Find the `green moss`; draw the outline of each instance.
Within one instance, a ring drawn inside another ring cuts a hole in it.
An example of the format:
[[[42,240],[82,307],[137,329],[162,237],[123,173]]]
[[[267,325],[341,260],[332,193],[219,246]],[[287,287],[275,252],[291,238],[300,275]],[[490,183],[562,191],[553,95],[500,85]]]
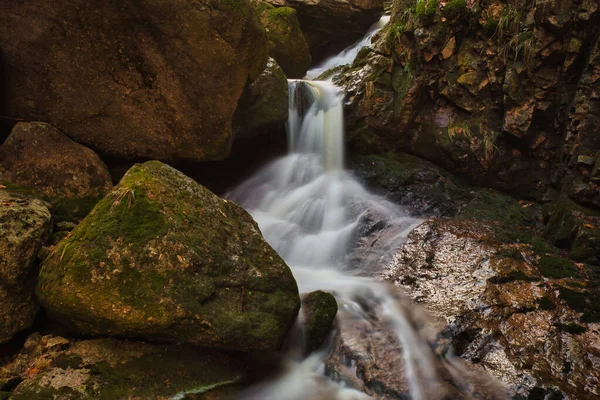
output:
[[[550,298],[549,296],[543,296],[543,297],[537,300],[537,302],[542,310],[550,311],[555,309],[555,306],[553,302]]]
[[[11,395],[11,392],[0,391],[0,400],[4,400],[8,399]]]
[[[303,300],[302,305],[304,312],[304,326],[303,333],[304,335],[303,346],[305,353],[311,353],[319,348],[329,333],[338,310],[337,302],[334,296],[327,292],[321,291],[315,291],[305,296]]]
[[[443,11],[443,15],[449,18],[454,18],[464,13],[467,9],[467,4],[466,0],[449,0],[445,5]]]
[[[20,185],[13,183],[4,181],[0,181],[0,185],[5,187],[4,191],[5,190],[9,192],[9,193],[19,195],[27,197],[36,197],[33,192],[33,191]]]
[[[555,254],[557,253],[557,249],[555,248],[542,238],[538,236],[534,236],[531,243],[532,249],[535,253],[540,255],[545,254]]]
[[[588,227],[584,224],[581,224],[577,234],[572,244],[570,252],[570,257],[577,261],[593,265],[600,265],[600,234],[597,229]]]
[[[101,198],[93,197],[83,197],[85,198],[62,199],[52,205],[51,212],[56,222],[64,221],[73,222],[77,222],[84,218],[88,215]]]
[[[572,262],[567,259],[558,256],[548,255],[542,255],[539,261],[539,269],[541,274],[546,277],[559,279],[564,278],[583,278],[580,272],[576,268]]]
[[[439,8],[439,0],[417,0],[415,8],[415,12],[418,18],[425,19],[430,19],[434,17]]]
[[[600,322],[600,294],[598,290],[576,291],[561,286],[559,288],[560,298],[566,302],[572,309],[583,314],[581,318],[582,322]]]

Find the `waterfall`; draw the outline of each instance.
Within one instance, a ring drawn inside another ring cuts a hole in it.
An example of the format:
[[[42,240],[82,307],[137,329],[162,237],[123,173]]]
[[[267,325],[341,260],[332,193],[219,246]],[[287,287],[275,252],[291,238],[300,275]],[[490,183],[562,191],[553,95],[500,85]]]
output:
[[[419,327],[424,325],[418,310],[393,287],[377,280],[376,276],[391,258],[394,251],[420,220],[407,216],[403,209],[370,192],[344,168],[343,93],[331,82],[289,80],[290,91],[288,131],[289,151],[287,155],[271,163],[228,194],[229,198],[245,207],[257,221],[265,238],[290,266],[302,293],[325,289],[335,295],[339,310],[337,317],[338,340],[356,341],[390,335],[397,348],[392,349],[398,360],[393,372],[403,376],[408,398],[415,400],[450,398],[442,387],[443,382],[438,371],[442,362]],[[241,399],[283,400],[344,399],[366,399],[371,398],[358,390],[348,388],[345,382],[328,364],[335,350],[333,341],[305,359],[296,346],[288,353],[287,371],[275,380],[252,388],[242,394]],[[374,219],[385,222],[386,232],[376,253],[357,256],[357,245],[366,225]],[[356,361],[342,356],[351,371]]]

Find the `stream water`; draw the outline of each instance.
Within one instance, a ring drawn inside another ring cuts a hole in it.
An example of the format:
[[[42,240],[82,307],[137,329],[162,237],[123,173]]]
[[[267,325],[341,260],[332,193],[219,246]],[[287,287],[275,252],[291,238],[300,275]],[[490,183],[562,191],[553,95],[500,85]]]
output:
[[[399,361],[389,373],[401,375],[405,388],[404,397],[416,400],[452,398],[445,395],[439,375],[439,364],[452,365],[452,361],[439,359],[416,321],[412,306],[395,288],[378,280],[377,276],[405,237],[420,221],[407,215],[401,208],[371,193],[344,168],[344,149],[343,94],[331,81],[289,80],[290,98],[288,130],[289,154],[265,167],[227,196],[245,207],[257,221],[265,238],[290,266],[302,293],[321,289],[335,294],[339,309],[336,321],[338,338],[346,336],[347,340],[362,340],[351,336],[357,331],[363,337],[392,336],[398,347],[394,350]],[[322,349],[306,358],[301,353],[299,344],[292,341],[287,354],[287,369],[275,380],[250,389],[239,396],[244,399],[285,400],[324,399],[367,399],[372,397],[360,391],[360,384],[349,385],[353,379],[358,380],[355,361],[342,354],[343,363],[350,376],[342,376],[331,364],[331,356],[336,350],[336,341],[333,337]],[[373,254],[361,254],[357,263],[357,246],[367,220],[374,215],[385,222],[388,233]],[[372,29],[363,40],[315,70],[309,72],[308,76],[317,76],[322,69],[346,63],[370,40],[376,31]],[[457,363],[451,370],[461,370]],[[375,360],[377,355],[369,354]]]

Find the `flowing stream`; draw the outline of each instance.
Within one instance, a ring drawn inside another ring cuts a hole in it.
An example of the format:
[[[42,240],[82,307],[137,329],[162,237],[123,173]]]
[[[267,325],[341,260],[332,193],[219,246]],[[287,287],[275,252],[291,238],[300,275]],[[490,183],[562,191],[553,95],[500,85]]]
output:
[[[397,343],[394,354],[399,360],[390,373],[399,375],[405,389],[403,396],[414,400],[446,398],[438,372],[440,361],[420,328],[411,304],[393,287],[377,280],[377,276],[405,237],[420,221],[407,215],[401,208],[369,192],[344,167],[343,93],[331,82],[300,80],[289,80],[290,93],[288,131],[289,153],[264,168],[231,192],[228,197],[245,207],[257,221],[265,238],[290,266],[302,293],[321,289],[335,294],[339,309],[336,319],[337,333],[320,351],[304,358],[293,338],[287,356],[287,370],[275,380],[250,389],[240,396],[244,399],[286,400],[324,399],[367,399],[372,397],[362,392],[355,359],[337,354],[346,373],[343,377],[331,357],[340,346],[340,340],[355,341],[361,337],[391,337],[391,342]],[[360,239],[372,219],[385,222],[387,233],[375,252],[360,250]],[[376,30],[371,30],[361,42],[317,69],[328,68],[351,61],[362,46],[369,43]],[[309,76],[317,76],[319,71],[310,71]],[[461,369],[457,363],[453,370]],[[360,383],[351,385],[353,379]],[[452,361],[444,360],[448,366]]]

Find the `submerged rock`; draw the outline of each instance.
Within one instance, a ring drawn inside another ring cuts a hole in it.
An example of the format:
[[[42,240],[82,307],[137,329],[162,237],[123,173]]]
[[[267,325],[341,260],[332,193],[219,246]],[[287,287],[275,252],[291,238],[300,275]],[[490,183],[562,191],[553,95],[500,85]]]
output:
[[[316,350],[323,344],[331,330],[338,308],[336,299],[332,294],[322,291],[317,291],[306,294],[302,299],[303,331],[303,350],[306,355]]]
[[[287,78],[280,67],[274,59],[270,58],[266,68],[260,76],[251,84],[246,88],[240,100],[234,123],[234,128],[236,140],[250,138],[264,134],[280,126],[284,126],[288,118],[288,97],[289,95]]]
[[[299,79],[304,77],[312,61],[309,48],[303,33],[300,27],[295,9],[288,7],[275,7],[263,0],[253,0],[255,7],[259,13],[261,20],[267,31],[269,42],[270,54],[279,64],[288,78],[292,78]]]
[[[112,189],[111,177],[107,167],[95,152],[74,142],[49,124],[38,122],[20,123],[15,126],[8,138],[0,148],[0,174],[8,181],[30,189],[34,194],[50,201],[53,206],[53,213],[60,218],[83,217],[89,212],[96,202]]]
[[[3,2],[0,6],[0,48],[2,55],[1,65],[6,82],[4,115],[17,118],[47,121],[76,141],[104,154],[131,159],[149,159],[206,161],[226,159],[231,151],[233,114],[245,86],[261,74],[266,64],[268,53],[267,35],[249,0],[221,1],[208,0],[169,2],[154,0],[139,2],[110,0],[90,9],[83,0],[58,0],[51,3],[37,0]]]
[[[0,344],[11,339],[12,335],[30,326],[36,314],[37,306],[34,298],[36,269],[34,265],[38,252],[49,236],[52,229],[51,215],[45,204],[40,200],[22,197],[10,194],[5,189],[0,189]]]
[[[77,227],[68,238],[62,241],[42,265],[37,292],[39,300],[51,316],[82,333],[97,335],[123,336],[180,342],[231,350],[277,350],[293,321],[299,307],[299,297],[296,283],[287,265],[263,239],[257,225],[248,213],[234,203],[219,198],[183,174],[167,165],[154,161],[134,166],[109,195],[105,197]]]
[[[247,366],[227,355],[186,346],[160,345],[137,342],[108,339],[77,341],[72,342],[63,338],[33,334],[27,341],[24,348],[7,364],[0,367],[0,380],[10,381],[10,392],[6,392],[11,400],[112,399],[166,399],[183,398],[186,394],[207,392],[216,388],[239,382],[247,374]]]

